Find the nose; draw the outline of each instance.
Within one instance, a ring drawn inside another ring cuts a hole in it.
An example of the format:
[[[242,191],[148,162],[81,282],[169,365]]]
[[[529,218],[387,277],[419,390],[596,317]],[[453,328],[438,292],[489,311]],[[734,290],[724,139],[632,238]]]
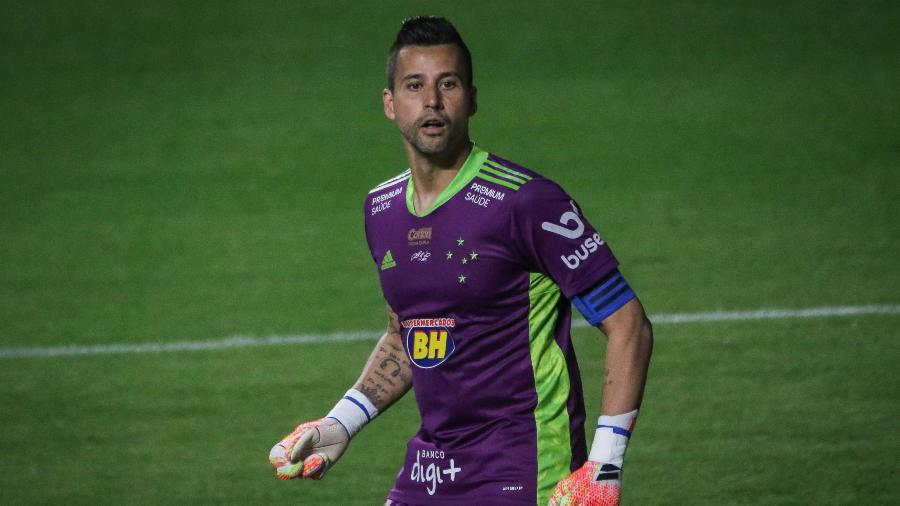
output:
[[[442,101],[441,92],[438,86],[429,86],[426,90],[424,100],[424,104],[425,108],[428,108],[438,110],[442,109]]]

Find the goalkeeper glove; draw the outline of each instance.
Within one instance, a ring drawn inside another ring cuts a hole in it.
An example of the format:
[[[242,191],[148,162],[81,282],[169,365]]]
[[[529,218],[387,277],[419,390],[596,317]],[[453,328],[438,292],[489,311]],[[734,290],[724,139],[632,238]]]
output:
[[[352,388],[347,393],[324,418],[300,424],[280,441],[270,450],[269,463],[276,468],[276,477],[283,479],[304,478],[321,479],[343,454],[352,438],[366,424],[378,414],[378,409],[361,393]]]
[[[637,410],[615,416],[600,416],[588,460],[583,466],[559,482],[551,496],[548,506],[618,506],[620,497],[621,487],[622,467],[627,444],[637,416]]]

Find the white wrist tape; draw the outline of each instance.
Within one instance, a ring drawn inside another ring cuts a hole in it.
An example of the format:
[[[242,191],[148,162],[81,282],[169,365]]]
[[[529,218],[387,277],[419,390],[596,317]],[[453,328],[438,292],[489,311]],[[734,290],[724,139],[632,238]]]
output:
[[[603,415],[599,417],[596,430],[588,459],[594,462],[614,464],[621,469],[626,449],[637,416],[638,410],[634,410],[620,415],[610,416]]]
[[[354,389],[350,389],[338,402],[326,416],[326,417],[335,419],[345,427],[351,438],[357,433],[369,422],[378,415],[378,410],[364,394]]]

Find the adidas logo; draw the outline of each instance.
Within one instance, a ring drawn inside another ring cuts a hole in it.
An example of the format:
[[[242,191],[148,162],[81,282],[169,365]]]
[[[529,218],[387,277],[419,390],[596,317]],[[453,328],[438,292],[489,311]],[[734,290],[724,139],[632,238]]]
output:
[[[391,268],[396,267],[396,263],[393,258],[391,250],[388,250],[382,260],[381,265],[381,270],[383,271]]]

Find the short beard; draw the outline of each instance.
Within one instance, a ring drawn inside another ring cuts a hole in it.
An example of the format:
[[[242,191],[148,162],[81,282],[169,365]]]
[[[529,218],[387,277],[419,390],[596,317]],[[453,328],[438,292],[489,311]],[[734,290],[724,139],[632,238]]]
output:
[[[442,157],[452,154],[447,151],[453,148],[454,139],[447,135],[436,138],[426,138],[425,143],[419,135],[419,126],[415,125],[406,130],[401,130],[401,133],[404,138],[413,148],[417,152],[427,157],[433,157],[437,155]]]

